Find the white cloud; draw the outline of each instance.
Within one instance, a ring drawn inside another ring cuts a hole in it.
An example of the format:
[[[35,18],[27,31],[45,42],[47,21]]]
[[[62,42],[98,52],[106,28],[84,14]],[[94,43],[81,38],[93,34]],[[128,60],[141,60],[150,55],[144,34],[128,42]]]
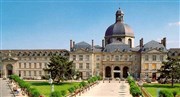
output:
[[[180,26],[180,20],[179,22],[175,22],[167,24],[170,26]]]

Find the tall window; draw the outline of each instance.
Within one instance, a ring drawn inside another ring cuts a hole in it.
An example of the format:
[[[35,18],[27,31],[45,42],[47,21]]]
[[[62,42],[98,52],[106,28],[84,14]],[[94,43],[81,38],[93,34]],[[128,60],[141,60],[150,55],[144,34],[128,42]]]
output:
[[[163,55],[160,55],[160,61],[163,61],[164,57]]]
[[[29,63],[29,68],[31,68],[31,63]]]
[[[79,69],[83,69],[83,63],[79,63]]]
[[[38,68],[37,67],[36,65],[38,64],[34,63],[34,68]]]
[[[79,61],[83,61],[83,55],[79,55]]]
[[[119,56],[117,54],[115,57],[115,61],[119,61]]]
[[[86,76],[89,77],[90,73],[89,75],[89,72],[86,72]]]
[[[146,70],[148,70],[149,66],[148,64],[144,64],[145,71]]]
[[[24,71],[24,76],[26,76],[26,71]]]
[[[96,63],[96,69],[99,69],[100,65],[99,67],[99,63]]]
[[[108,62],[110,60],[110,56],[108,54],[106,59],[107,59]]]
[[[89,67],[89,63],[86,63],[86,69],[87,69],[91,68]]]
[[[42,74],[41,70],[40,72],[39,70],[39,76],[43,75]]]
[[[89,61],[89,55],[86,55],[86,61]]]
[[[19,68],[21,68],[21,63],[19,63]]]
[[[152,58],[153,61],[156,61],[156,55],[153,55]]]
[[[42,68],[42,63],[39,63],[39,68]]]
[[[99,61],[100,60],[100,56],[98,54],[96,57],[96,61]]]
[[[148,61],[149,59],[148,55],[145,55],[145,61]]]
[[[128,39],[128,43],[131,49],[132,45],[132,40],[130,39]]]
[[[26,68],[26,63],[24,63],[24,68]]]
[[[76,59],[76,55],[73,55],[73,59],[75,62]]]
[[[155,70],[156,68],[156,64],[154,62],[152,65],[152,70]]]
[[[36,76],[37,75],[35,70],[34,72],[34,76]]]
[[[19,71],[19,76],[21,76],[21,71]]]
[[[31,71],[29,71],[29,76],[31,76]]]

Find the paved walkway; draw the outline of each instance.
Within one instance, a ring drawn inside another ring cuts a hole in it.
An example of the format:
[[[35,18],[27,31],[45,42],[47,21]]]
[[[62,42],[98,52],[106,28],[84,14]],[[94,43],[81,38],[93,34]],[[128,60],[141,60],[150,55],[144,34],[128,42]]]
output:
[[[106,80],[103,84],[102,80],[99,84],[93,87],[89,90],[85,92],[85,93],[80,96],[76,96],[79,97],[132,97],[129,91],[129,84],[127,83],[124,82],[126,81],[121,81],[119,84],[119,81],[111,81],[110,83],[107,81]]]
[[[14,97],[13,94],[12,94],[10,89],[7,83],[9,82],[6,80],[2,80],[4,79],[0,78],[0,97]]]

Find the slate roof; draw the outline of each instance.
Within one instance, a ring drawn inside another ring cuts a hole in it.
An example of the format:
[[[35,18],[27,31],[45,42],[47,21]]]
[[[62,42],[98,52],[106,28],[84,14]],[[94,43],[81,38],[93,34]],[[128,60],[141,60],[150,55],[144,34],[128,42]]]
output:
[[[111,43],[107,45],[106,46],[104,50],[104,52],[113,52],[119,50],[117,51],[125,52],[130,51],[130,46],[121,42],[114,42],[112,43]]]
[[[167,50],[164,46],[164,45],[156,41],[153,40],[143,45],[143,48],[141,50],[142,52],[147,51],[154,49],[161,50],[159,51],[167,52]]]
[[[130,26],[124,23],[119,21],[120,22],[115,23],[108,27],[105,33],[105,36],[115,36],[120,35],[121,36],[125,35],[134,37],[134,33]]]
[[[91,45],[83,41],[78,43],[77,42],[74,46],[74,49],[80,49],[91,50]]]

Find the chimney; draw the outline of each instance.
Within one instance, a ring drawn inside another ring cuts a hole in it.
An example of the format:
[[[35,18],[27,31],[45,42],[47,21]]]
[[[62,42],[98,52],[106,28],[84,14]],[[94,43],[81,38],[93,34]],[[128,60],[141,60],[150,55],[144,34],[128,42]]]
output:
[[[75,45],[75,41],[73,41],[73,48]]]
[[[70,41],[70,51],[71,51],[73,46],[72,41],[71,39]]]
[[[104,49],[104,38],[102,41],[102,49]]]
[[[165,48],[166,46],[166,37],[163,38],[163,44]]]
[[[143,38],[141,38],[140,41],[140,48],[144,47],[143,46]]]
[[[93,50],[94,44],[94,40],[92,40],[92,52]]]

